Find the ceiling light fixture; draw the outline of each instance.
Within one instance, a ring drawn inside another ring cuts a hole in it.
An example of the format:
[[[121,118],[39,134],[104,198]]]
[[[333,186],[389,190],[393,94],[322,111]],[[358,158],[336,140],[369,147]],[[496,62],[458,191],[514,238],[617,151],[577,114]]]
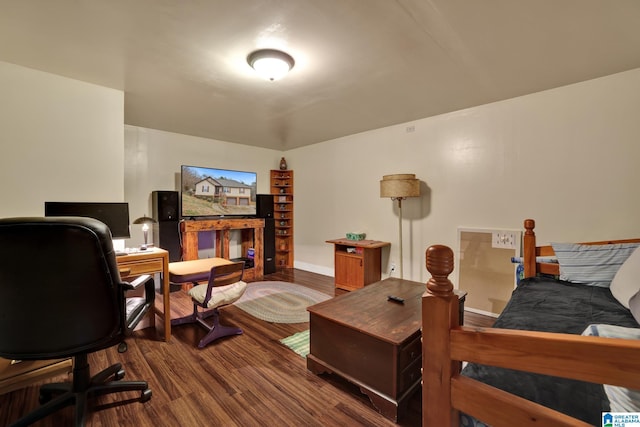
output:
[[[287,53],[273,49],[261,49],[248,54],[247,61],[252,68],[261,76],[272,81],[277,80],[285,76],[293,67],[295,63],[294,59]]]

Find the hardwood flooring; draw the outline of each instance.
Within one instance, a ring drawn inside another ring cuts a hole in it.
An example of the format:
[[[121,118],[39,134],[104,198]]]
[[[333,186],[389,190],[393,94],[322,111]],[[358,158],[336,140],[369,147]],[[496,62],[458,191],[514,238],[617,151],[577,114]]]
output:
[[[89,355],[89,362],[94,373],[116,362],[121,362],[126,372],[126,379],[143,379],[148,381],[154,396],[146,403],[137,403],[138,393],[120,393],[91,400],[87,426],[134,426],[139,427],[190,426],[392,426],[396,424],[380,415],[358,388],[332,375],[315,376],[306,370],[306,360],[280,344],[278,340],[308,328],[308,324],[275,324],[261,321],[233,306],[221,308],[221,323],[240,326],[244,331],[243,335],[221,339],[200,351],[196,345],[206,331],[196,323],[172,328],[172,340],[168,343],[161,341],[155,329],[149,328],[138,331],[128,341],[128,351],[120,355],[115,347]],[[38,384],[0,396],[0,426],[7,425],[38,406]],[[263,279],[294,282],[333,296],[333,278],[299,270],[284,269]],[[71,425],[72,408],[68,407],[39,421],[35,426],[57,427]],[[188,314],[193,307],[184,292],[172,292],[172,316]],[[403,426],[420,426],[420,396],[418,392],[411,402],[409,412],[397,425]],[[490,326],[494,319],[467,312],[464,324],[475,326]],[[66,375],[51,380],[67,380]]]

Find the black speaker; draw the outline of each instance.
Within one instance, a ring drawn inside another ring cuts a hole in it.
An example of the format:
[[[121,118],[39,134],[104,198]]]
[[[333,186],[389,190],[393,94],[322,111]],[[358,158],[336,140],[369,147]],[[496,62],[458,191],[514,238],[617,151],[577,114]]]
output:
[[[153,217],[157,222],[170,221],[179,221],[179,192],[175,191],[152,191],[152,209]]]
[[[274,196],[271,194],[256,194],[256,216],[259,218],[274,218]]]
[[[264,274],[271,274],[276,272],[276,259],[275,224],[275,220],[272,218],[265,218],[265,223],[263,241],[264,244],[263,248],[264,254],[263,259],[264,267]]]
[[[169,253],[169,262],[174,262],[181,261],[182,255],[179,226],[179,221],[160,221],[156,224],[153,223],[154,237],[153,241],[155,246],[167,250]]]

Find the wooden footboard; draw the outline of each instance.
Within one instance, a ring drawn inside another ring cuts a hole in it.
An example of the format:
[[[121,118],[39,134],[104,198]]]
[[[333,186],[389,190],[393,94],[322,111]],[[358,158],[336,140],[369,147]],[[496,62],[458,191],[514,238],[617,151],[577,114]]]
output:
[[[446,246],[436,245],[426,250],[426,267],[432,276],[426,285],[427,289],[422,300],[423,344],[423,426],[459,426],[459,410],[494,427],[507,426],[585,426],[589,424],[469,378],[460,375],[460,361],[465,361],[603,384],[609,384],[640,389],[640,341],[554,333],[466,327],[459,325],[456,300],[453,294],[453,287],[447,276],[453,271],[453,251]],[[525,276],[536,275],[536,256],[552,255],[545,249],[535,248],[534,220],[525,220]]]

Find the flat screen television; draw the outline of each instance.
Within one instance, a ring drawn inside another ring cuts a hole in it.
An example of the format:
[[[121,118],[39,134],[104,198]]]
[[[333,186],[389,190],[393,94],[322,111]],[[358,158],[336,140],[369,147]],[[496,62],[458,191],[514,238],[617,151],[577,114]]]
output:
[[[237,216],[256,216],[257,173],[223,169],[182,165],[181,170],[181,218]]]
[[[130,238],[129,223],[129,214],[128,203],[124,202],[45,202],[45,216],[49,217],[64,216],[74,216],[94,218],[104,223],[109,227],[113,239],[126,239]]]

